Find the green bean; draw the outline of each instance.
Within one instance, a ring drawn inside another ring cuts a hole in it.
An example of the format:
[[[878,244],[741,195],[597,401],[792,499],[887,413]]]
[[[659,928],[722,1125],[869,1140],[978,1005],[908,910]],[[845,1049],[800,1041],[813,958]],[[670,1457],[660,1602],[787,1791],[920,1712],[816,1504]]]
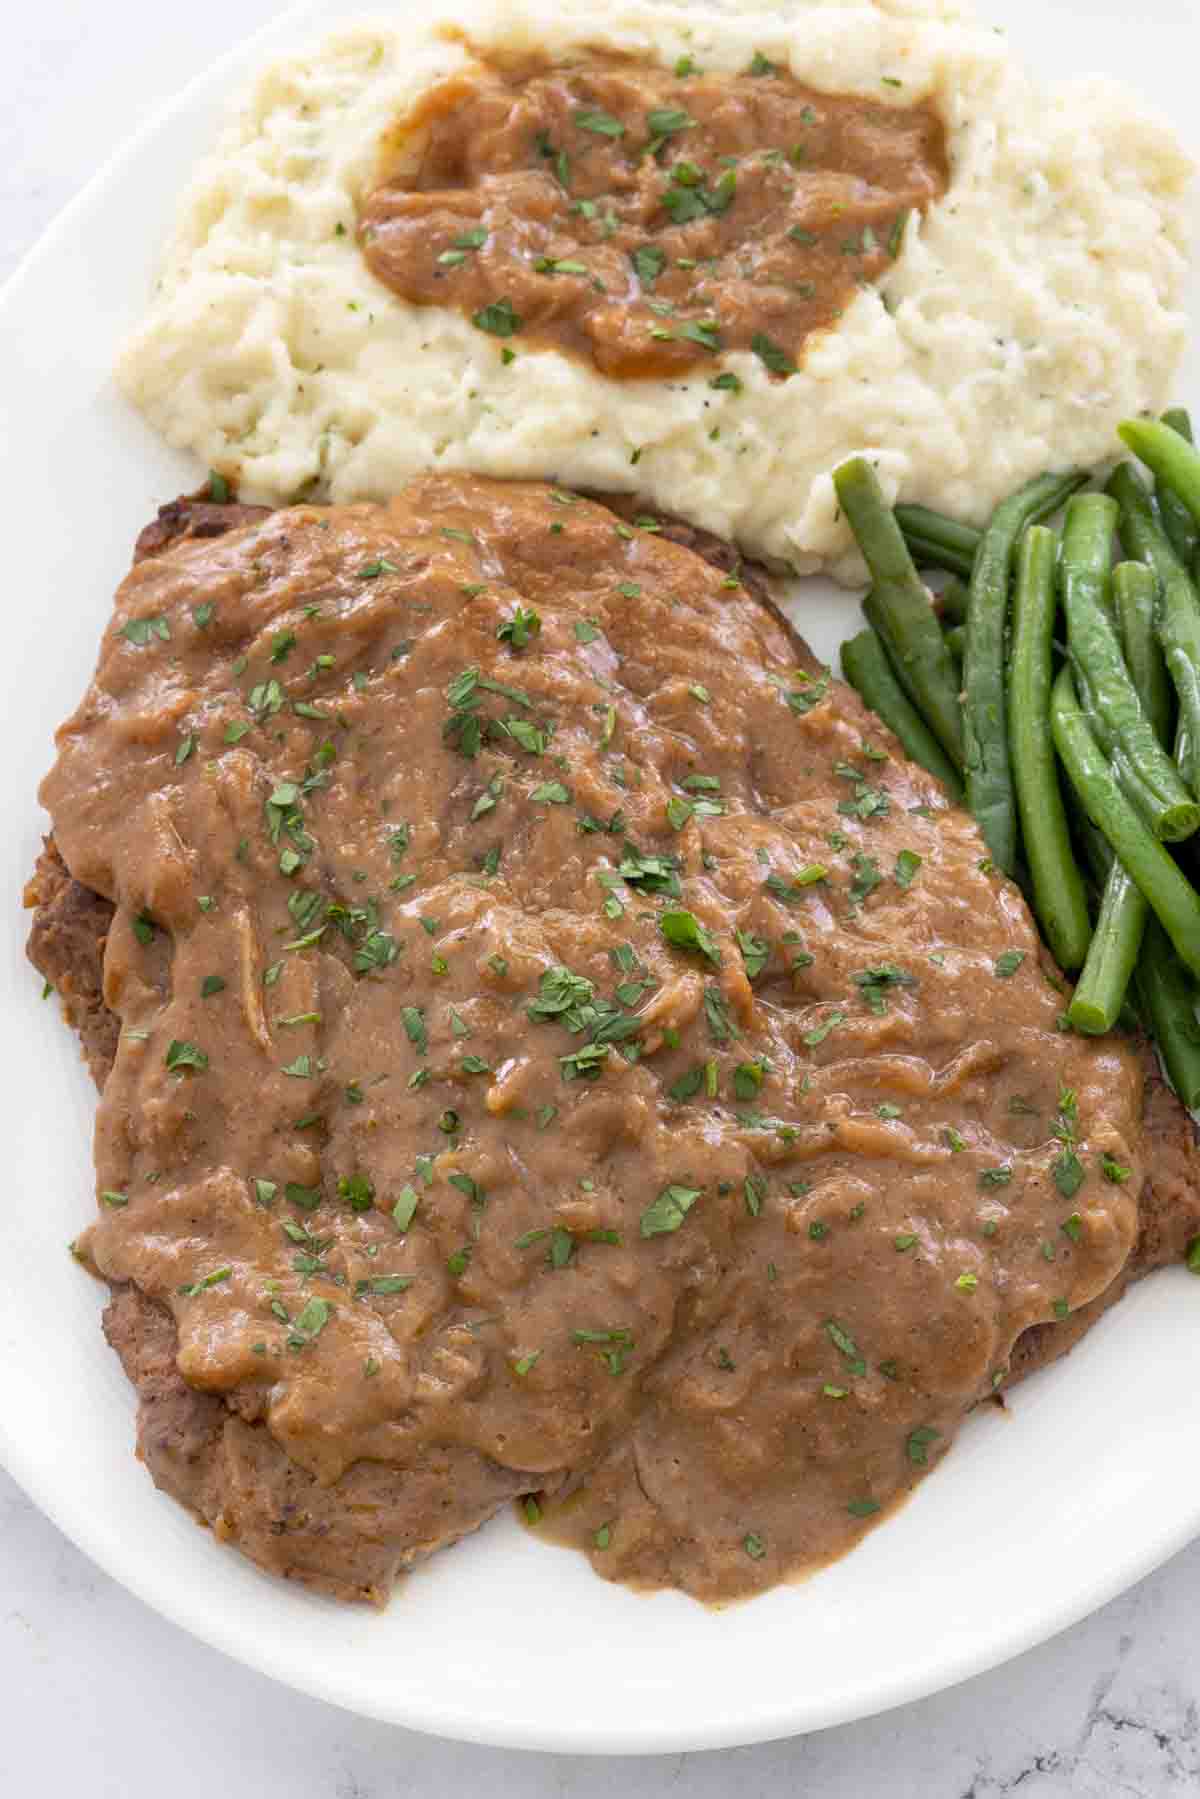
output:
[[[936,596],[936,607],[942,623],[961,623],[965,621],[968,596],[968,589],[964,582],[952,574]]]
[[[1106,487],[1121,507],[1120,531],[1127,550],[1152,568],[1158,580],[1160,592],[1156,618],[1157,633],[1178,699],[1180,737],[1177,747],[1177,764],[1191,791],[1200,798],[1200,597],[1157,521],[1149,493],[1130,464],[1118,465]]]
[[[870,464],[860,456],[842,465],[834,473],[834,487],[874,581],[872,600],[884,627],[884,641],[903,686],[954,764],[961,767],[964,752],[958,675],[943,640],[928,592],[920,580],[900,530]]]
[[[1162,923],[1183,962],[1195,973],[1200,974],[1200,898],[1167,852],[1146,827],[1118,785],[1080,708],[1070,665],[1066,663],[1055,682],[1051,698],[1051,722],[1055,744],[1072,785],[1089,817],[1107,838],[1118,857]]]
[[[1200,453],[1193,446],[1188,437],[1172,424],[1150,419],[1134,419],[1119,425],[1119,434],[1126,445],[1184,505],[1195,523],[1200,526]]]
[[[884,608],[878,603],[873,589],[864,598],[860,604],[867,623],[879,639],[894,677],[917,714],[928,727],[917,690],[908,668],[905,647],[890,635],[888,618]],[[961,684],[961,668],[951,655],[950,662],[952,677],[956,685]]]
[[[1145,899],[1114,854],[1105,837],[1084,817],[1076,822],[1093,876],[1101,891],[1099,912],[1089,953],[1067,1013],[1071,1024],[1083,1034],[1101,1035],[1123,1021],[1125,1028],[1137,1028],[1138,1020],[1129,1020],[1131,982],[1143,940],[1148,911]]]
[[[972,573],[973,559],[959,554],[948,547],[938,545],[915,534],[906,534],[905,541],[918,568],[945,572],[967,581]]]
[[[902,505],[895,508],[895,515],[917,565],[944,570],[966,579],[970,577],[980,536],[978,531],[922,506]]]
[[[1194,730],[1188,725],[1182,713],[1178,720],[1174,740],[1174,757],[1176,764],[1181,770],[1193,766],[1194,759],[1200,761],[1197,757],[1197,741]]]
[[[1058,543],[1056,532],[1034,525],[1025,533],[1020,546],[1014,604],[1014,632],[1008,700],[1008,723],[1017,800],[1036,913],[1057,963],[1072,972],[1084,963],[1091,935],[1084,884],[1072,851],[1048,723],[1054,627],[1057,609],[1056,583]]]
[[[1116,501],[1102,494],[1090,493],[1074,496],[1067,506],[1061,567],[1061,581],[1071,657],[1086,680],[1094,708],[1104,727],[1102,742],[1123,751],[1120,768],[1133,771],[1133,784],[1121,778],[1157,837],[1178,842],[1200,828],[1200,810],[1148,721],[1125,663],[1110,610],[1112,541],[1119,510]]]
[[[1088,956],[1067,1012],[1070,1023],[1083,1034],[1100,1035],[1110,1031],[1120,1016],[1141,949],[1148,913],[1147,902],[1120,862],[1114,858],[1103,888],[1100,908]]]
[[[1076,828],[1101,897],[1099,905],[1104,927],[1097,918],[1096,933],[1075,993],[1082,991],[1079,1031],[1097,1037],[1100,1031],[1088,1031],[1088,1006],[1102,1006],[1105,1017],[1112,1008],[1112,997],[1105,993],[1105,985],[1124,986],[1124,997],[1113,1023],[1123,1031],[1142,1031],[1135,980],[1135,968],[1150,911],[1139,890],[1112,853],[1112,847],[1088,818],[1076,819]]]
[[[906,537],[914,535],[936,545],[952,550],[972,561],[978,549],[982,534],[974,528],[924,506],[900,504],[894,509],[897,522]]]
[[[1164,530],[1177,555],[1187,568],[1191,569],[1200,545],[1200,527],[1186,505],[1165,481],[1159,477],[1155,485],[1155,497]],[[1185,409],[1172,409],[1162,415],[1162,424],[1174,431],[1189,444],[1194,442],[1190,416]]]
[[[953,626],[945,632],[945,638],[947,646],[954,658],[960,663],[965,652],[966,636],[966,630],[965,625],[958,624]]]
[[[1143,1006],[1172,1085],[1184,1105],[1191,1111],[1200,1106],[1200,1041],[1196,1013],[1197,989],[1156,920],[1150,919],[1137,973],[1137,985]]]
[[[1125,660],[1147,717],[1160,743],[1166,744],[1170,739],[1171,711],[1171,690],[1155,627],[1158,586],[1152,570],[1140,562],[1121,562],[1113,572],[1113,592]]]
[[[866,630],[842,645],[841,657],[844,676],[866,703],[896,735],[908,756],[940,780],[956,803],[962,804],[963,792],[957,771],[908,699],[896,678],[879,637],[873,630]]]
[[[977,820],[995,863],[1011,876],[1016,863],[1016,810],[1006,726],[1005,691],[1006,634],[1010,579],[1015,547],[1025,527],[1053,514],[1087,478],[1081,473],[1039,476],[1001,504],[993,516],[976,555],[971,581],[963,675],[963,724],[967,804]]]

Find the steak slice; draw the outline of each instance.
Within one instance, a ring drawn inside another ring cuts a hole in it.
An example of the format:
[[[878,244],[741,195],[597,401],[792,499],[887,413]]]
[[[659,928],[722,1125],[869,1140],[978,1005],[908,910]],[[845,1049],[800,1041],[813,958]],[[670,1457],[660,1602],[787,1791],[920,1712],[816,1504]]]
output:
[[[114,1060],[120,1023],[104,1004],[102,985],[103,954],[115,908],[109,901],[72,879],[51,838],[47,838],[24,894],[24,905],[34,911],[27,947],[28,958],[59,995],[67,1024],[77,1033],[85,1060],[98,1088],[102,1088]]]
[[[398,1571],[475,1527],[513,1496],[554,1483],[539,1475],[501,1466],[473,1449],[439,1448],[403,1468],[362,1458],[331,1484],[323,1484],[289,1456],[263,1423],[261,1399],[249,1385],[222,1399],[189,1386],[177,1369],[177,1330],[169,1310],[131,1284],[118,1284],[105,1314],[105,1332],[139,1394],[138,1449],[156,1483],[263,1568],[342,1598],[383,1602]],[[1140,1232],[1133,1256],[1106,1292],[1063,1322],[1035,1326],[1019,1339],[1011,1361],[1010,1383],[1063,1354],[1136,1277],[1179,1256],[1200,1224],[1197,1153],[1190,1121],[1146,1058],[1147,1128],[1154,1147],[1151,1172],[1139,1197]],[[103,1086],[117,1049],[117,1020],[103,1004],[103,955],[114,908],[72,878],[50,838],[25,895],[34,915],[29,957],[59,991],[98,1088]],[[183,539],[213,536],[258,517],[263,511],[184,500],[167,507],[139,541],[139,559],[162,554]],[[726,570],[736,561],[728,546],[665,520],[663,533]],[[743,584],[769,604],[769,594],[754,570],[740,570]],[[816,666],[796,639],[797,661]]]
[[[161,506],[154,521],[143,528],[136,541],[133,558],[135,564],[162,554],[178,544],[190,540],[220,537],[239,526],[267,516],[271,508],[233,503],[219,503],[209,500],[206,489],[199,494],[179,497]]]

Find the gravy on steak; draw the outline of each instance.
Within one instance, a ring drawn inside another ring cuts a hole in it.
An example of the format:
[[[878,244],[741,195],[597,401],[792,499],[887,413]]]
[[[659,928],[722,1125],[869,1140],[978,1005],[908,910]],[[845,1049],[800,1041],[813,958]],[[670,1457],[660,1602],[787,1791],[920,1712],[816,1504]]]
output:
[[[151,1383],[179,1374],[229,1421],[214,1522],[270,1569],[319,1579],[320,1543],[298,1564],[290,1520],[299,1481],[344,1505],[379,1562],[385,1477],[408,1498],[395,1565],[470,1528],[514,1493],[542,1493],[539,1529],[580,1546],[607,1577],[722,1600],[747,1594],[843,1552],[941,1457],[967,1410],[1002,1382],[1021,1334],[1104,1298],[1131,1256],[1144,1171],[1141,1063],[1123,1042],[1067,1036],[1024,901],[989,865],[976,827],[740,583],[655,529],[553,488],[461,477],[425,477],[386,506],[295,507],[142,562],[123,583],[95,675],[42,790],[74,880],[111,901],[102,992],[121,1025],[96,1132],[98,1215],[82,1247],[98,1270],[158,1320],[137,1338]],[[285,1449],[278,1528],[265,1528],[252,1443]]]
[[[877,280],[898,254],[910,212],[927,208],[947,190],[945,129],[932,106],[832,95],[803,86],[759,56],[743,75],[693,72],[685,58],[675,70],[597,52],[567,66],[485,60],[436,86],[395,129],[385,151],[385,176],[360,209],[360,242],[371,270],[407,302],[455,306],[497,337],[586,356],[606,375],[624,378],[681,374],[729,349],[753,350],[775,376],[793,372],[811,334],[832,326],[861,286]]]

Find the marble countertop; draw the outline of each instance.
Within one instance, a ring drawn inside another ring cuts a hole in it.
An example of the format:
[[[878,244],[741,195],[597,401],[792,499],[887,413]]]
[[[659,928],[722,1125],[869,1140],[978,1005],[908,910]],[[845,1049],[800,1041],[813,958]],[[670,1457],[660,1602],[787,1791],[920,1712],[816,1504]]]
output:
[[[53,1528],[0,1471],[0,1790],[34,1798],[76,1791],[95,1799],[151,1799],[167,1786],[174,1799],[391,1799],[477,1794],[492,1799],[597,1799],[615,1785],[630,1799],[717,1799],[737,1789],[747,1799],[969,1799],[1179,1799],[1200,1792],[1200,1542],[1095,1617],[1006,1667],[935,1698],[870,1721],[793,1741],[736,1751],[623,1761],[523,1754],[456,1745],[365,1722],[251,1675],[158,1618],[100,1572]],[[52,217],[154,105],[226,46],[282,10],[270,0],[208,0],[198,9],[130,0],[41,0],[7,18],[0,88],[0,280],[6,277]]]

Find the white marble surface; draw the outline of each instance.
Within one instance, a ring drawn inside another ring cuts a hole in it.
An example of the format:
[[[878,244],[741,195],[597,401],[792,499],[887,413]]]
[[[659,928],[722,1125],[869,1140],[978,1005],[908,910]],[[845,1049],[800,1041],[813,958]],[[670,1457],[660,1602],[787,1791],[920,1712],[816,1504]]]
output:
[[[249,1674],[160,1620],[89,1564],[0,1472],[0,1791],[40,1799],[74,1791],[98,1799],[213,1799],[392,1799],[478,1795],[488,1799],[593,1799],[616,1787],[629,1799],[717,1799],[735,1790],[752,1799],[985,1799],[1177,1799],[1200,1790],[1200,1543],[1091,1620],[988,1677],[883,1718],[790,1742],[724,1753],[626,1761],[534,1756],[453,1745],[358,1720]],[[19,8],[8,0],[0,72],[0,280],[6,276],[52,217],[153,105],[234,39],[281,10],[269,0],[210,0],[187,10],[172,0],[44,0]]]

